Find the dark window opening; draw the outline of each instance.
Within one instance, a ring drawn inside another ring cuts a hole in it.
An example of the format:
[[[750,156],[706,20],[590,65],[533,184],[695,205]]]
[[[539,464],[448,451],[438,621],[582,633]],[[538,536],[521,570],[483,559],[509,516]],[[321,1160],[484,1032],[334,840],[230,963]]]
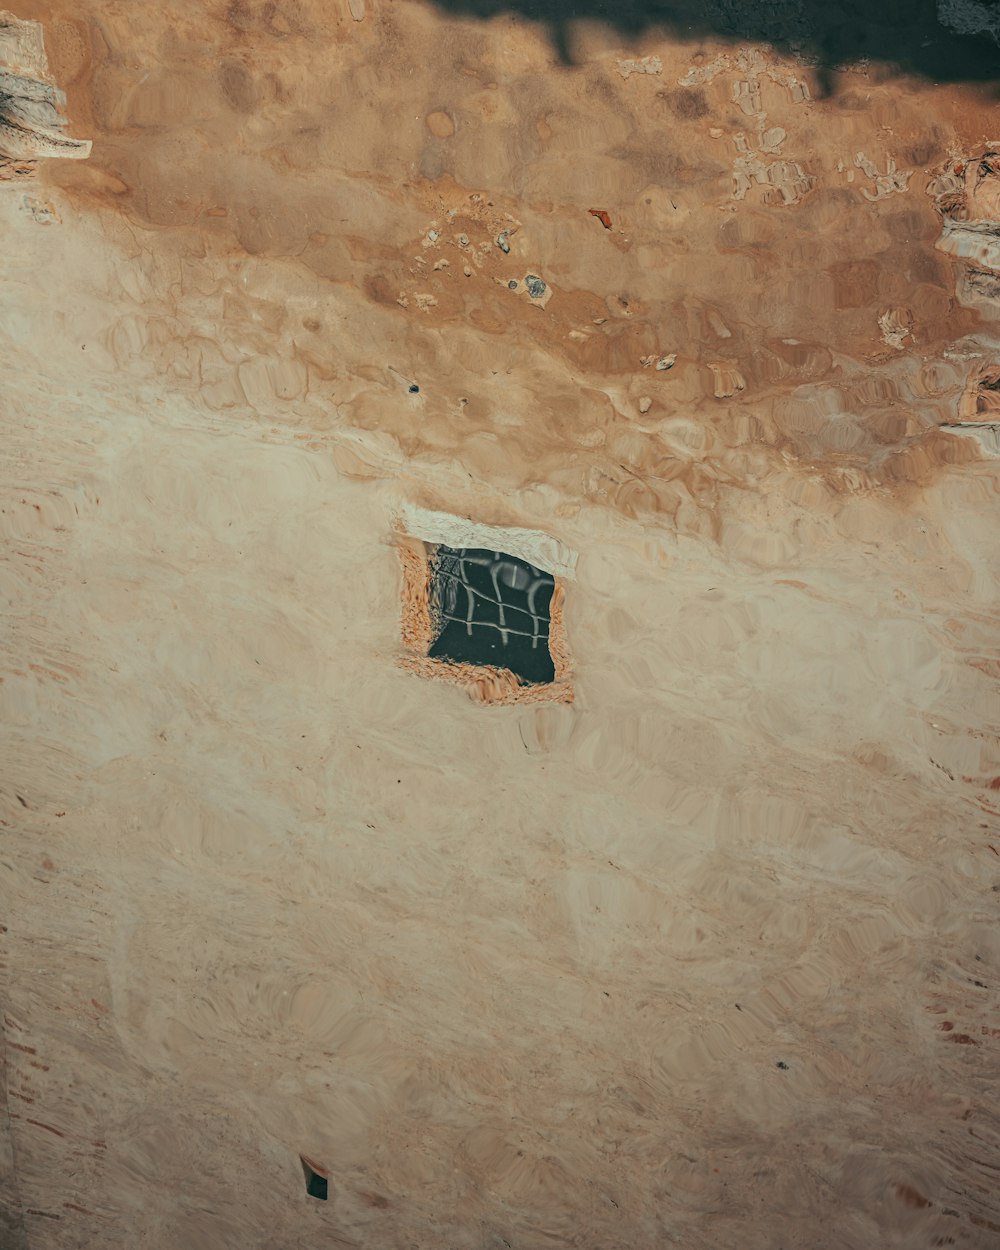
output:
[[[554,576],[521,559],[503,553],[481,549],[455,549],[441,545],[430,555],[432,620],[437,633],[428,655],[442,660],[506,668],[527,684],[552,683],[556,675],[549,647],[550,608],[554,587]]]
[[[324,1201],[328,1199],[328,1179],[304,1158],[300,1156],[306,1183],[306,1191],[308,1196]]]

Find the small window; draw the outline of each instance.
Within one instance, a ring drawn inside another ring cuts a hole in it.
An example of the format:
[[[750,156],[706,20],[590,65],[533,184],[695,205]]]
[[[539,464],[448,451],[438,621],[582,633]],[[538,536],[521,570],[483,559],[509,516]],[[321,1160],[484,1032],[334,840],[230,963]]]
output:
[[[324,1201],[328,1201],[328,1179],[324,1171],[316,1164],[302,1156],[300,1156],[306,1183],[306,1192],[309,1197]]]
[[[428,651],[430,657],[456,663],[492,666],[507,669],[525,684],[550,683],[555,680],[555,667],[549,649],[550,606],[555,585],[554,576],[520,559],[500,552],[473,548],[455,548],[439,545],[430,558],[430,605],[432,626],[437,634]]]
[[[563,619],[566,582],[575,575],[576,555],[556,538],[538,531],[487,525],[406,505],[397,523],[396,545],[403,565],[402,638],[406,653],[400,662],[406,670],[462,686],[474,700],[485,703],[572,702],[571,666]]]

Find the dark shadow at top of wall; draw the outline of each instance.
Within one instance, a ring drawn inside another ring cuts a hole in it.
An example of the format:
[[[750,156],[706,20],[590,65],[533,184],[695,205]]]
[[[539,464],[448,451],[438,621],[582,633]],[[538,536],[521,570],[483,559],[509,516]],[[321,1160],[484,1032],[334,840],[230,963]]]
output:
[[[1000,46],[987,29],[1000,33],[1000,0],[835,0],[433,0],[438,7],[456,15],[484,19],[503,14],[519,16],[547,27],[562,62],[572,64],[572,28],[574,21],[591,20],[606,24],[628,39],[649,33],[690,43],[703,39],[769,43],[778,50],[802,55],[815,62],[827,91],[832,71],[865,58],[893,65],[898,71],[938,82],[997,82],[1000,78]],[[939,13],[968,32],[982,26],[978,33],[960,33],[941,22]]]

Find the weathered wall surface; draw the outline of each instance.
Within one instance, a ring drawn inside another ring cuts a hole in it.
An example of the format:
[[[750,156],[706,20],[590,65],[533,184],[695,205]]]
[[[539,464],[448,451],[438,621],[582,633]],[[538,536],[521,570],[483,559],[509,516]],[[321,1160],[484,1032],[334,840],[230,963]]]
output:
[[[943,211],[967,218],[993,175],[965,179],[988,145],[993,114],[981,87],[902,79],[873,64],[834,73],[824,96],[813,71],[784,52],[577,28],[571,64],[526,22],[463,20],[417,2],[178,4],[170,8],[27,3],[17,15],[44,21],[49,62],[92,156],[3,189],[3,580],[11,620],[3,642],[5,1016],[12,1167],[0,1170],[12,1230],[29,1248],[400,1247],[994,1247],[999,1236],[997,1099],[1000,704],[997,635],[997,466],[987,437],[940,430],[960,418],[969,379],[996,359],[991,269],[938,249]],[[580,557],[564,603],[576,698],[572,706],[488,707],[399,669],[400,574],[391,523],[405,503],[547,532]],[[305,1197],[299,1153],[330,1169],[328,1203]]]

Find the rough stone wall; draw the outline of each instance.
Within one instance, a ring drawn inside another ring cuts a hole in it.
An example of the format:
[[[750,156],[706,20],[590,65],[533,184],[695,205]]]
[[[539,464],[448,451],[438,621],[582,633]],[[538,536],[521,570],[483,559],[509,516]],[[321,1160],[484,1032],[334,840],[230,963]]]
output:
[[[577,25],[567,61],[542,28],[502,14],[481,22],[417,2],[176,4],[171,6],[26,3],[18,17],[39,19],[73,132],[95,140],[89,161],[44,163],[3,195],[3,583],[10,616],[2,647],[5,1014],[12,1151],[3,1197],[30,1250],[335,1246],[497,1250],[501,1247],[994,1247],[999,1234],[997,1096],[1000,856],[996,461],[979,392],[997,351],[990,255],[969,253],[967,221],[990,221],[989,98],[976,84],[905,78],[874,62],[820,74],[787,50]],[[563,603],[574,703],[491,707],[405,670],[396,521],[410,506],[543,533],[579,556]],[[306,1197],[300,1155],[329,1171],[329,1202]]]

